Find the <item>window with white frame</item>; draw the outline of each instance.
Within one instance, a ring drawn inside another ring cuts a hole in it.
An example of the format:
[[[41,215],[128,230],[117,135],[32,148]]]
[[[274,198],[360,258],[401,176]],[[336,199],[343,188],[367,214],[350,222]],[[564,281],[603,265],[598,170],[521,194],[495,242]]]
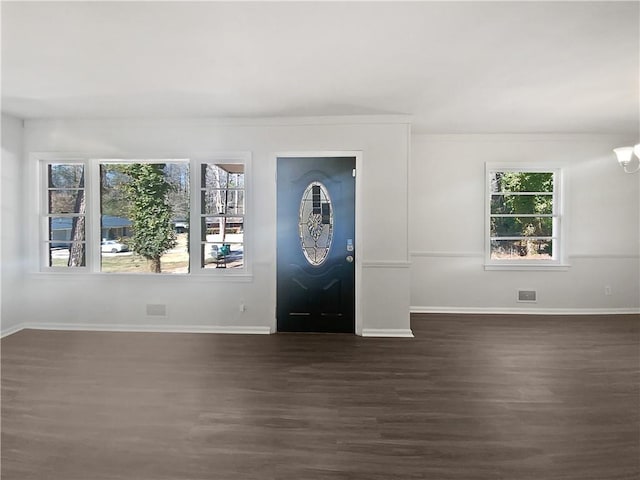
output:
[[[200,264],[201,268],[225,268],[240,269],[244,268],[244,227],[245,205],[245,171],[244,164],[238,163],[202,163],[200,171]]]
[[[246,167],[249,155],[237,154],[227,158],[216,156],[210,161],[173,159],[145,160],[100,159],[71,161],[42,160],[43,184],[42,221],[43,229],[43,268],[49,270],[82,271],[113,273],[149,273],[182,274],[192,273],[241,274],[247,272],[244,231],[245,227]],[[200,187],[192,195],[191,186],[193,182]]]
[[[560,206],[561,172],[559,168],[529,168],[521,166],[497,166],[487,165],[486,192],[486,264],[490,266],[552,266],[561,264],[562,243]]]
[[[165,273],[172,274],[189,272],[189,248],[188,233],[190,194],[190,177],[188,160],[99,160],[100,200],[99,204],[100,252],[100,271],[115,273]]]
[[[46,266],[54,268],[77,268],[86,266],[86,229],[87,199],[85,185],[85,165],[81,163],[71,163],[57,162],[46,164],[45,175],[46,192],[44,196],[43,215],[45,235],[45,250]]]

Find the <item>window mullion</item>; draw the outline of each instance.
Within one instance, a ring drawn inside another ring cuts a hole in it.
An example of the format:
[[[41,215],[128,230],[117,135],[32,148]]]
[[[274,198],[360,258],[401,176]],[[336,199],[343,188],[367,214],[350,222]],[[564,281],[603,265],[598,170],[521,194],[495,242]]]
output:
[[[87,167],[90,181],[88,184],[89,188],[88,197],[90,201],[88,210],[90,213],[88,220],[87,240],[88,246],[87,251],[87,255],[90,271],[95,273],[100,272],[101,264],[100,260],[101,222],[100,178],[100,166],[97,160],[93,159],[88,162]]]

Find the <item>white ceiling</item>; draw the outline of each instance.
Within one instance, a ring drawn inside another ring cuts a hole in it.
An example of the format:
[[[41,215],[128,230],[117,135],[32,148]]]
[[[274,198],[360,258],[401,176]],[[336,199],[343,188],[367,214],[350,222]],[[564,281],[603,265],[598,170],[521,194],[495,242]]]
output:
[[[639,126],[640,2],[491,2],[352,2],[254,3],[190,2],[2,2],[2,111],[23,118],[66,117],[255,117],[400,113],[413,115],[415,131],[436,133],[535,132],[638,133]]]

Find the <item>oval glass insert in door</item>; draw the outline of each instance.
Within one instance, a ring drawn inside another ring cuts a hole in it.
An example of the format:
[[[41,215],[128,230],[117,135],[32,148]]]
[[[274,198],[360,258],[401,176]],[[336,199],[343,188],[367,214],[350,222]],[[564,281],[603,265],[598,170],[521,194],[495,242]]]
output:
[[[302,196],[299,213],[299,232],[302,250],[307,261],[313,266],[319,266],[327,259],[332,242],[334,221],[331,201],[326,187],[321,182],[312,182],[307,187]]]

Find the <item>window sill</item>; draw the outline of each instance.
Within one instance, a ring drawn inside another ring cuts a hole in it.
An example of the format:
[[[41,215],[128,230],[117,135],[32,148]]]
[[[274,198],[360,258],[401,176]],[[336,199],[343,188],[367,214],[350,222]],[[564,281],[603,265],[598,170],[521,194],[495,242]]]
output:
[[[484,271],[568,271],[571,265],[566,263],[560,264],[527,264],[523,263],[515,264],[514,263],[508,264],[490,264],[484,264]]]

